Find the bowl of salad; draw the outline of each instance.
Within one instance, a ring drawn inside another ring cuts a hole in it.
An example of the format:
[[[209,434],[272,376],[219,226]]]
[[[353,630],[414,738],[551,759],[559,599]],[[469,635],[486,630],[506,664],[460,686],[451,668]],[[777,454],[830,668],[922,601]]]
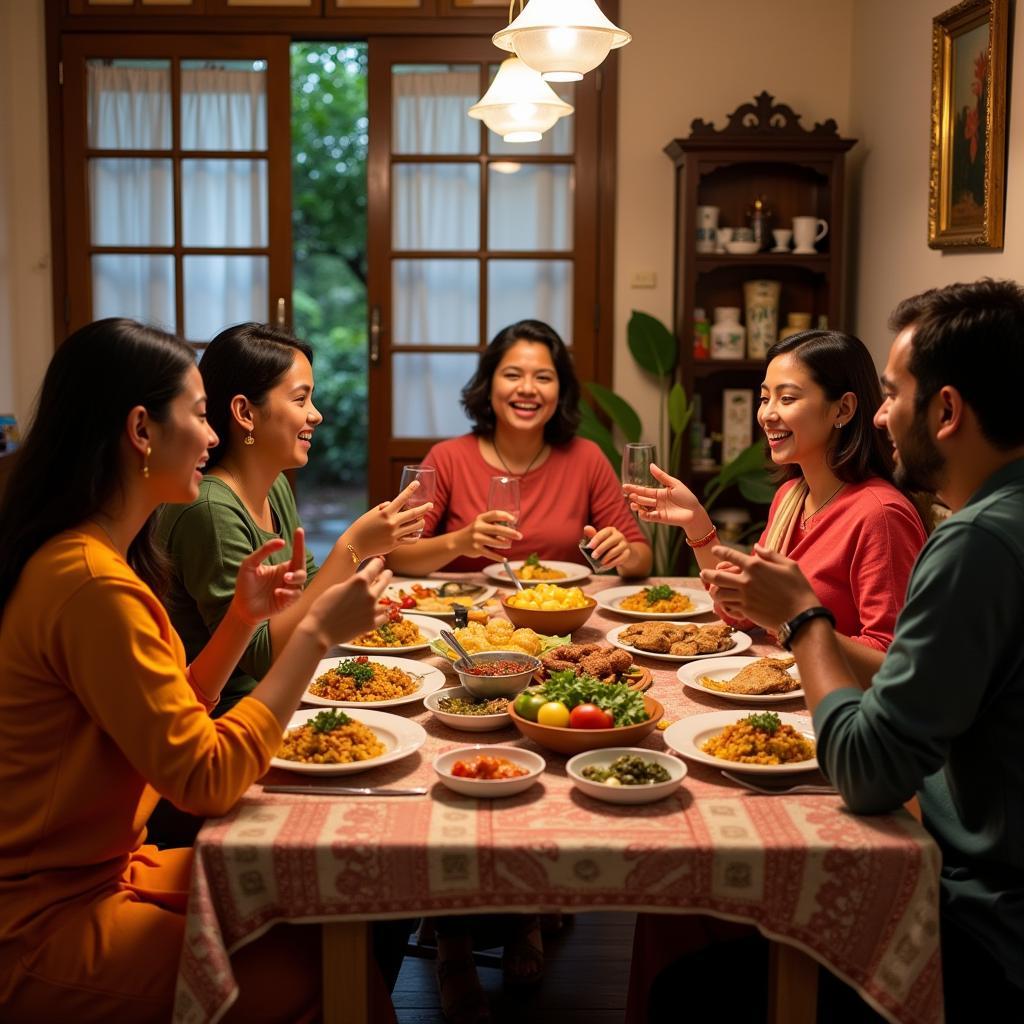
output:
[[[605,748],[583,752],[573,757],[566,763],[566,772],[575,787],[589,796],[610,803],[635,805],[655,802],[669,795],[678,789],[687,773],[687,765],[674,755],[643,748]]]
[[[565,754],[575,754],[599,748],[634,746],[655,730],[665,711],[660,702],[621,683],[606,683],[586,674],[567,670],[553,673],[542,685],[528,688],[517,697],[510,710],[510,719],[522,735],[547,749]]]

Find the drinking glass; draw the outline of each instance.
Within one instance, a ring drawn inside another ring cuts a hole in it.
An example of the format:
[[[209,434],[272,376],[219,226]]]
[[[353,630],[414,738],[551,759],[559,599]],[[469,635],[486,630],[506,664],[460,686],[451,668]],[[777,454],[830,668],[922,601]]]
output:
[[[406,509],[413,508],[433,500],[436,492],[436,472],[433,467],[418,465],[408,465],[403,467],[399,491],[403,490],[414,480],[418,480],[420,486],[402,508]],[[419,539],[423,532],[421,528],[418,532],[407,534],[411,539]]]
[[[655,482],[649,468],[651,463],[655,461],[655,445],[646,443],[627,443],[624,449],[622,463],[621,478],[623,483],[650,487],[654,486]]]
[[[501,510],[509,513],[515,518],[503,524],[517,529],[521,512],[520,482],[518,477],[504,476],[492,476],[489,487],[488,500],[488,510]]]

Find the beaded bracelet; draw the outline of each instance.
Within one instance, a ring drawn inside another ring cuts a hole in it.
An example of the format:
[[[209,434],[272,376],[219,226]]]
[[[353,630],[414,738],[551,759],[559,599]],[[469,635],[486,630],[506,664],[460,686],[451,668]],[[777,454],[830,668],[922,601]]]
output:
[[[702,548],[714,542],[717,537],[717,529],[713,526],[711,531],[704,536],[696,540],[692,540],[687,536],[685,539],[686,544],[692,549]]]

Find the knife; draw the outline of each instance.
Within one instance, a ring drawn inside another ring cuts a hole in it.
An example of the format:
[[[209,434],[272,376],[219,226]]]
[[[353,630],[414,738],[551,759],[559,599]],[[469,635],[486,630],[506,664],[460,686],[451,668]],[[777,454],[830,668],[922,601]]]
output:
[[[378,796],[414,796],[425,795],[427,791],[426,787],[405,788],[361,787],[285,785],[263,785],[263,791],[269,793],[321,795]]]

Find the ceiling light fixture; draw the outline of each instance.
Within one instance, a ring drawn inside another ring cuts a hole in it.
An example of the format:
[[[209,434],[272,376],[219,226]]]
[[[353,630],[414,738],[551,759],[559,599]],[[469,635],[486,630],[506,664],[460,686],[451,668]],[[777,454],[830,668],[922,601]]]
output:
[[[558,96],[536,71],[531,69],[515,56],[503,61],[489,88],[480,101],[468,110],[469,116],[483,121],[488,128],[510,143],[535,142],[562,117],[572,113],[574,108]]]
[[[631,41],[631,35],[608,20],[593,0],[531,0],[524,6],[520,0],[520,14],[512,21],[515,0],[511,0],[509,14],[510,24],[491,38],[498,48],[513,52],[526,64],[540,73],[546,81],[578,81],[589,71],[601,64],[611,49],[622,47]]]

